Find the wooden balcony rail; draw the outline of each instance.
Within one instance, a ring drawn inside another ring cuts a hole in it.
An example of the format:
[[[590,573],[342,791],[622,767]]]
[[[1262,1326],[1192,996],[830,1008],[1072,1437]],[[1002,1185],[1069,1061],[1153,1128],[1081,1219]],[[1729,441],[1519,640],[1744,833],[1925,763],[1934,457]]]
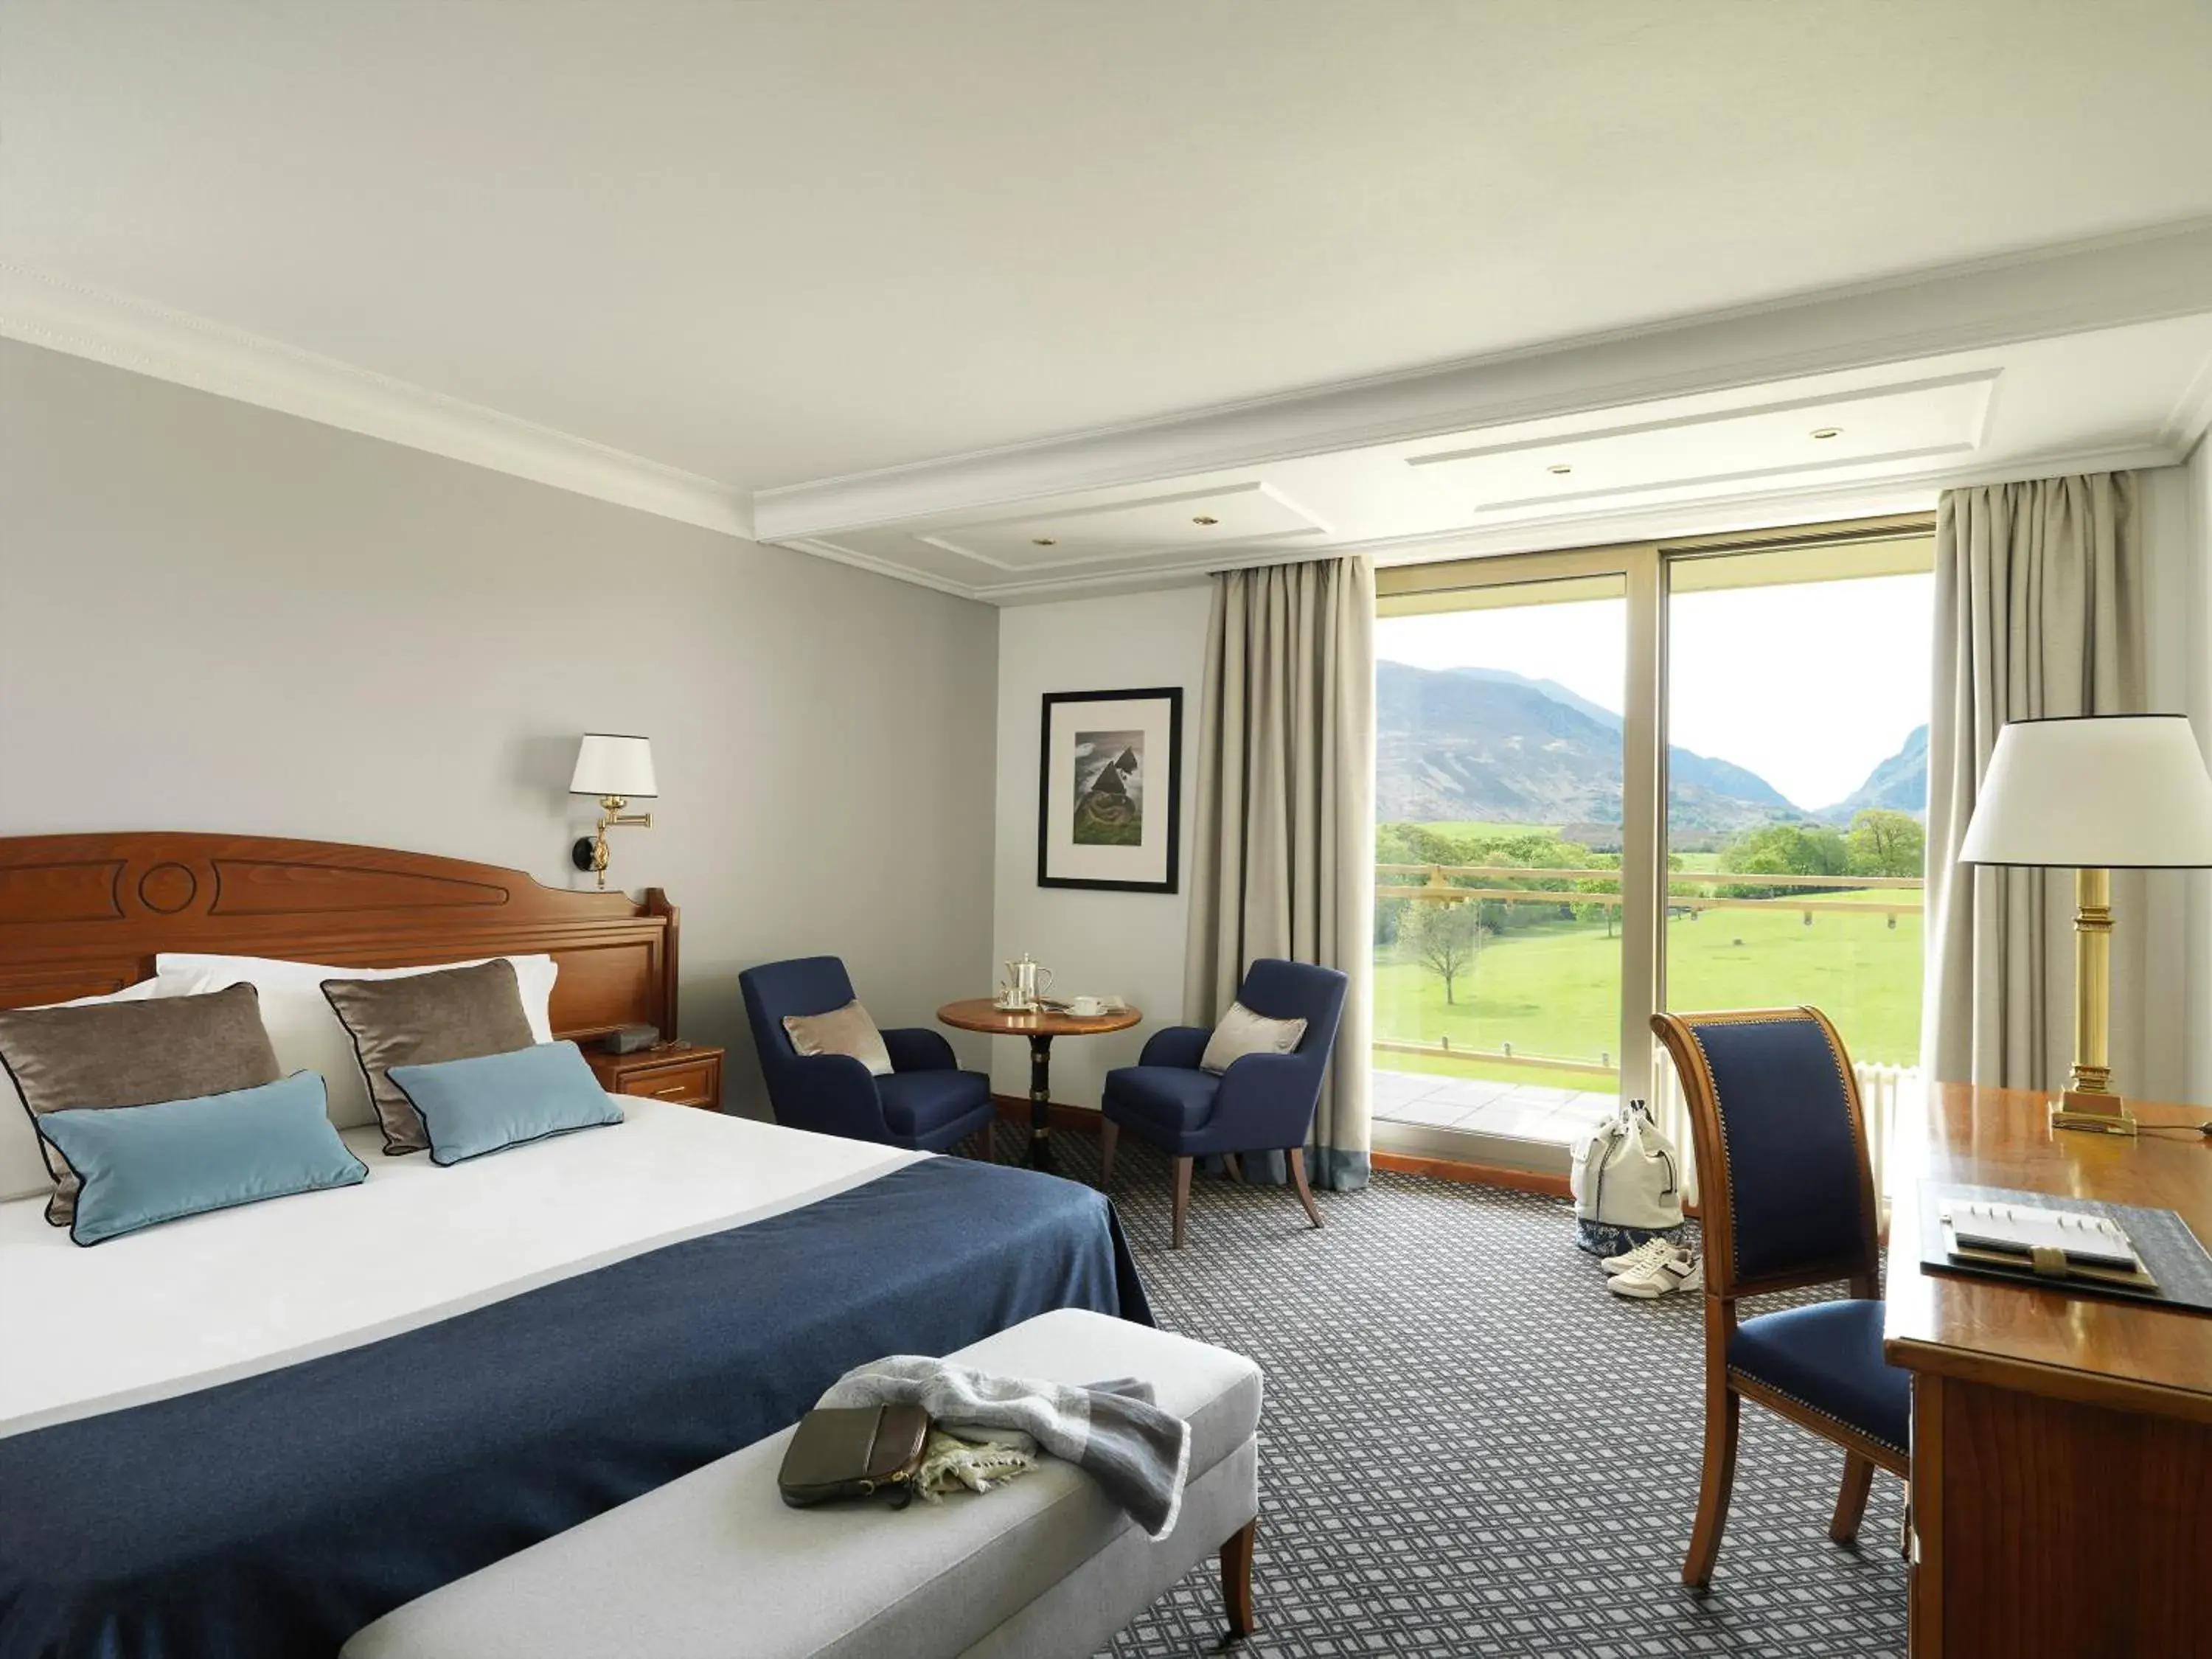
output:
[[[1788,908],[1803,913],[1808,920],[1816,912],[1899,916],[1922,914],[1920,902],[1882,903],[1778,896],[1760,898],[1686,895],[1670,890],[1677,885],[1745,885],[1832,892],[1865,890],[1921,891],[1924,884],[1922,878],[1790,875],[1734,872],[1669,872],[1666,873],[1668,908],[1681,910]],[[1513,902],[1619,907],[1624,902],[1620,894],[1553,889],[1455,886],[1449,878],[1563,881],[1620,880],[1619,869],[1547,868],[1377,864],[1377,877],[1421,876],[1424,885],[1377,883],[1376,898],[1451,903],[1485,899]]]
[[[1543,1056],[1505,1050],[1490,1051],[1451,1046],[1449,1041],[1426,1043],[1376,1036],[1370,1044],[1374,1052],[1423,1055],[1433,1059],[1595,1076],[1617,1079],[1620,1067],[1611,1063]]]
[[[1885,889],[1922,890],[1923,878],[1840,875],[1765,874],[1758,872],[1668,871],[1665,876],[1668,883],[1714,885],[1735,884],[1832,890]],[[1617,881],[1623,872],[1618,868],[1553,868],[1500,866],[1464,866],[1379,863],[1375,866],[1377,875],[1419,875],[1437,883],[1455,877],[1496,878],[1602,879]]]

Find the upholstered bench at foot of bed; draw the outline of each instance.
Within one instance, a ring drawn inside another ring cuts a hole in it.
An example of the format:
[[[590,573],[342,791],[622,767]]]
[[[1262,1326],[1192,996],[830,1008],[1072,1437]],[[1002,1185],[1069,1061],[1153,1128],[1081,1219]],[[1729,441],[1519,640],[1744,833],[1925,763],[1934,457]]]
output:
[[[1231,1630],[1249,1627],[1251,1545],[1256,1522],[1261,1371],[1244,1357],[1127,1322],[1071,1309],[1039,1316],[949,1356],[982,1370],[1079,1383],[1133,1376],[1152,1382],[1159,1403],[1193,1427],[1188,1479],[1176,1528],[1157,1544],[1111,1506],[1086,1474],[1054,1459],[987,1495],[957,1494],[939,1505],[785,1507],[775,1486],[789,1429],[401,1607],[356,1634],[342,1659],[758,1659],[831,1655],[836,1659],[1010,1659],[1093,1654],[1193,1567],[1218,1551]]]

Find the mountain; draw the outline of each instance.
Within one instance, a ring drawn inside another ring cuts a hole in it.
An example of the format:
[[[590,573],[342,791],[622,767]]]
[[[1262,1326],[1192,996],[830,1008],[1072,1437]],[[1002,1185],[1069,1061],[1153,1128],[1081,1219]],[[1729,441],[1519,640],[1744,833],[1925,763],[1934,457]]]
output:
[[[1465,665],[1446,671],[1462,677],[1534,688],[1552,698],[1619,731],[1622,725],[1622,716],[1552,678],[1534,678],[1502,669]]]
[[[1924,821],[1928,801],[1928,726],[1923,725],[1910,733],[1899,751],[1878,764],[1856,792],[1816,815],[1824,821],[1846,826],[1857,811],[1869,807],[1890,808],[1905,811]]]
[[[1556,684],[1499,671],[1429,670],[1385,661],[1377,665],[1377,812],[1381,820],[1487,820],[1556,825],[1574,822],[1617,825],[1622,820],[1621,717]],[[1676,747],[1669,751],[1670,822],[1681,829],[1729,830],[1801,815],[1779,792],[1746,769]]]

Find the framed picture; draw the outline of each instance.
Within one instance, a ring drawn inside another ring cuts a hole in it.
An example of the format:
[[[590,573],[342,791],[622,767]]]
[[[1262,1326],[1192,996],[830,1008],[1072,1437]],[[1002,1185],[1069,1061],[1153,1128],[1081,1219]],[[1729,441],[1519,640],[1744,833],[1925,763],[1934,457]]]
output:
[[[1043,696],[1037,878],[1039,886],[1165,893],[1176,892],[1179,880],[1181,687],[1127,690],[1052,693]]]

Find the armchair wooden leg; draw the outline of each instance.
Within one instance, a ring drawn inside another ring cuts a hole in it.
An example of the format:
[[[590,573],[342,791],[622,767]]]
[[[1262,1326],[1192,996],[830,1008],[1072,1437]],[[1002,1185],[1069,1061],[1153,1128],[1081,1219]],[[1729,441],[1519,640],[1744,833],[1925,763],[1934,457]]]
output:
[[[1256,1517],[1224,1542],[1220,1553],[1223,1592],[1227,1612],[1230,1635],[1234,1638],[1248,1638],[1254,1627],[1251,1583],[1253,1558],[1257,1524]]]
[[[1708,1590],[1730,1502],[1740,1421],[1740,1397],[1726,1382],[1724,1371],[1717,1376],[1709,1371],[1705,1428],[1705,1444],[1698,1511],[1690,1547],[1681,1572],[1684,1583],[1700,1595]]]
[[[1844,1474],[1828,1535],[1839,1545],[1854,1543],[1868,1499],[1875,1468],[1872,1461],[1855,1453],[1846,1453]]]
[[[1287,1154],[1289,1168],[1297,1193],[1313,1227],[1319,1230],[1323,1224],[1323,1221],[1308,1182],[1304,1155],[1304,1148],[1291,1149]]]
[[[1099,1133],[1102,1160],[1101,1190],[1111,1185],[1120,1127],[1114,1120],[1101,1115]]]
[[[1225,1173],[1234,1181],[1240,1184],[1243,1182],[1240,1157],[1234,1152],[1223,1155]]]
[[[1194,1159],[1188,1155],[1173,1158],[1173,1191],[1171,1217],[1171,1249],[1181,1249],[1184,1243],[1186,1218],[1188,1207]]]

